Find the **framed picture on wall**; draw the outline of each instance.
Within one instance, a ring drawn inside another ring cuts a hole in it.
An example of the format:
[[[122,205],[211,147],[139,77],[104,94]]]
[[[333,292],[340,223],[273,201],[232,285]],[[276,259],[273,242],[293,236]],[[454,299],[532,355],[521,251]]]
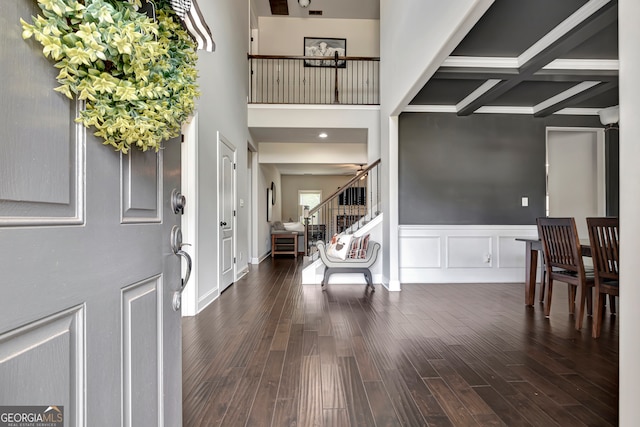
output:
[[[336,53],[341,57],[346,56],[346,39],[342,38],[326,38],[304,37],[304,56],[315,57],[334,57]],[[332,59],[321,60],[319,59],[310,59],[304,61],[305,67],[334,67],[336,62]],[[338,60],[338,68],[346,68],[346,60]]]

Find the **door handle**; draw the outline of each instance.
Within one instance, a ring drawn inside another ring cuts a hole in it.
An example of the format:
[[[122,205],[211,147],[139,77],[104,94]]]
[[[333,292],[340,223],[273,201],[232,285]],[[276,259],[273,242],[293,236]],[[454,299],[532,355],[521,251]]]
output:
[[[226,222],[222,221],[220,222],[220,226],[225,226],[228,224]]]
[[[179,289],[174,292],[172,299],[172,306],[175,312],[181,308],[181,295],[185,288],[191,275],[192,265],[192,260],[189,254],[182,250],[182,246],[190,245],[182,242],[182,233],[180,227],[176,225],[174,225],[171,232],[171,248],[174,254],[177,256],[185,259],[187,268],[186,267],[185,277],[181,279],[181,285]]]
[[[186,267],[185,277],[181,281],[181,285],[180,289],[174,292],[172,300],[172,304],[174,311],[178,311],[181,307],[181,295],[185,288],[190,276],[192,268],[192,260],[189,254],[181,249],[180,249],[174,254],[185,259],[186,263]]]

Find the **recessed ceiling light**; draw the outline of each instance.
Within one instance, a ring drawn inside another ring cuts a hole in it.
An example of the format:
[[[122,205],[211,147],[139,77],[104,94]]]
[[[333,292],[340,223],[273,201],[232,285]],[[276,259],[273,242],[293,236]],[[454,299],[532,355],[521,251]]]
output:
[[[321,138],[326,138],[328,137],[327,133],[322,132],[322,134],[321,132],[318,136]]]

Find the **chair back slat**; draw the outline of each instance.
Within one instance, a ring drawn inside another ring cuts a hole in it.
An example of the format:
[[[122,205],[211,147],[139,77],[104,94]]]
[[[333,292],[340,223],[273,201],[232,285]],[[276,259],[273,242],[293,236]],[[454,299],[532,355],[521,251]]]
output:
[[[580,274],[584,274],[584,266],[580,250],[580,243],[574,218],[538,218],[537,221],[539,236],[542,241],[544,251],[545,261],[549,266],[559,268]]]
[[[587,224],[592,252],[594,268],[594,272],[597,278],[603,279],[618,280],[619,276],[619,223],[617,217],[603,217],[599,218],[587,218]]]

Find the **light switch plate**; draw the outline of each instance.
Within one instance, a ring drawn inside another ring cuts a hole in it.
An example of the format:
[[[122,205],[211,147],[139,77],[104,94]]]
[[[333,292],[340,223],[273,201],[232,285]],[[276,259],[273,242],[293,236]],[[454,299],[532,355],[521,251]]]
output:
[[[528,207],[528,197],[522,197],[522,207]]]

